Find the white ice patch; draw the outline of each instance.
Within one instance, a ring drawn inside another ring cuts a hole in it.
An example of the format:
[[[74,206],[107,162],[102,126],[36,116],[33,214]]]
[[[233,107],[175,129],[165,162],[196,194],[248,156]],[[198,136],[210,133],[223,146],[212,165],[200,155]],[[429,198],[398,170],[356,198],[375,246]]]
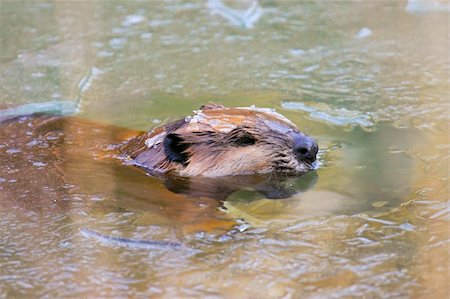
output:
[[[282,107],[286,109],[295,110],[299,110],[307,112],[312,119],[324,122],[332,125],[341,126],[351,126],[358,125],[364,128],[369,128],[374,126],[375,124],[371,117],[363,112],[351,110],[344,108],[333,108],[323,103],[314,105],[314,104],[307,105],[307,104],[301,102],[291,101],[282,101]]]
[[[252,1],[250,6],[246,9],[237,9],[231,8],[226,5],[220,0],[209,0],[207,4],[212,13],[217,14],[228,20],[231,24],[244,28],[252,28],[255,23],[259,20],[262,14],[262,10],[257,0]]]
[[[95,67],[91,67],[91,68],[87,74],[81,79],[78,85],[79,93],[75,100],[77,107],[78,111],[81,110],[83,105],[82,100],[84,95],[88,90],[91,86],[93,81],[100,76],[104,72],[100,69]]]
[[[149,138],[145,141],[145,145],[149,148],[154,148],[156,147],[162,142],[163,138],[166,134],[167,133],[163,132],[161,133],[156,135],[150,138]]]
[[[296,56],[301,56],[305,54],[306,52],[305,50],[301,49],[297,49],[293,48],[295,49],[290,49],[289,52],[291,55]]]
[[[449,1],[427,0],[408,0],[408,2],[406,6],[406,11],[410,12],[411,13],[419,13],[440,12],[450,12],[450,3]]]
[[[258,108],[254,105],[249,106],[251,107],[237,107],[237,109],[249,110],[253,110],[253,111],[266,113],[273,114],[278,114],[275,109],[271,108]]]
[[[121,49],[125,46],[128,41],[129,40],[125,37],[117,37],[119,38],[114,38],[110,39],[108,43],[109,43],[110,47],[114,49]]]
[[[143,22],[145,19],[146,18],[140,15],[128,15],[122,23],[122,26],[126,26],[126,27],[130,26]]]
[[[284,116],[276,112],[277,111],[273,108],[258,108],[254,105],[249,106],[251,107],[236,107],[239,109],[247,110],[251,110],[257,112],[265,113],[273,115],[281,121],[289,124],[292,126],[296,127],[296,125]]]
[[[13,108],[8,109],[0,110],[0,122],[5,120],[10,119],[21,116],[37,114],[38,113],[42,113],[60,115],[71,115],[76,114],[79,110],[78,104],[74,101],[48,101],[50,102],[34,103],[26,104]]]
[[[79,81],[78,87],[81,93],[85,93],[90,87],[92,83],[93,80],[103,73],[104,72],[100,69],[95,67],[92,67],[89,72],[85,77],[84,76],[80,82]]]
[[[362,27],[364,28],[361,28],[355,36],[355,38],[360,39],[364,39],[370,36],[371,34],[372,36],[372,30],[366,27]]]

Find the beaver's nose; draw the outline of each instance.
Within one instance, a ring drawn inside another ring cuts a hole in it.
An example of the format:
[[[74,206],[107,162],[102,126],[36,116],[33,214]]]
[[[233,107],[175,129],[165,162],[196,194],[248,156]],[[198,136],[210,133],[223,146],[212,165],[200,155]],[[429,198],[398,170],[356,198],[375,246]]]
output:
[[[295,136],[294,141],[294,152],[297,158],[301,161],[308,162],[306,163],[310,163],[315,162],[318,151],[318,145],[316,141],[312,138],[308,136],[302,135],[298,134],[300,135]]]

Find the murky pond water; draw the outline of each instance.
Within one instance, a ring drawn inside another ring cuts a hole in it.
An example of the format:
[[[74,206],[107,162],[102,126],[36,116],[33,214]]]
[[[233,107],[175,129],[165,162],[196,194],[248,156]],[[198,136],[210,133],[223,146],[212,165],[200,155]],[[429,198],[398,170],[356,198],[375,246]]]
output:
[[[78,121],[65,124],[62,130],[39,136],[24,119],[2,123],[0,134],[0,298],[27,297],[198,297],[265,298],[420,297],[449,298],[450,207],[448,182],[449,150],[449,25],[448,3],[438,1],[427,3],[394,1],[337,2],[245,1],[240,2],[211,0],[192,2],[177,1],[95,2],[0,2],[0,105],[3,111],[22,105],[52,102],[47,110],[77,111]],[[84,144],[95,139],[101,145],[113,143],[118,127],[145,130],[189,114],[203,103],[212,101],[234,106],[274,107],[319,141],[321,166],[316,172],[283,181],[291,192],[287,199],[268,199],[253,188],[241,188],[220,201],[201,192],[207,186],[219,187],[231,181],[207,182],[161,181],[133,169],[100,159]],[[141,243],[124,245],[111,237],[174,242],[181,246],[152,246]],[[91,120],[98,124],[97,130],[77,135]]]

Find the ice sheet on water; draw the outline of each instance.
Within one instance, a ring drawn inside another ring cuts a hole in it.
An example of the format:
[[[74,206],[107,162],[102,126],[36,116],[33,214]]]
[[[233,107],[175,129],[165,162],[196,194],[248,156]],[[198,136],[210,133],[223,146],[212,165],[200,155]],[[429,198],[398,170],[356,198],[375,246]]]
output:
[[[233,25],[238,26],[244,28],[252,28],[255,23],[259,20],[262,14],[262,10],[257,0],[251,1],[251,5],[246,9],[237,9],[231,8],[223,3],[221,0],[208,0],[208,7],[212,13],[217,14],[230,21]]]
[[[126,27],[134,25],[142,22],[145,21],[145,17],[141,15],[128,15],[124,20],[122,23],[122,26],[126,26]]]
[[[362,27],[364,28],[361,28],[355,36],[355,38],[359,39],[363,39],[369,37],[371,34],[372,36],[372,30],[366,27]]]
[[[73,101],[48,101],[50,102],[34,103],[26,104],[13,108],[8,109],[0,110],[0,122],[5,120],[10,119],[21,116],[30,115],[38,113],[54,114],[61,115],[69,115],[77,113],[78,111],[77,103]]]
[[[450,12],[450,2],[446,1],[430,0],[424,1],[426,0],[408,0],[406,7],[406,10],[411,13],[417,13],[438,12]]]
[[[331,107],[329,105],[322,103],[307,103],[287,100],[282,102],[282,107],[286,109],[293,110],[298,110],[303,111],[308,113],[311,118],[320,121],[333,125],[340,126],[353,126],[357,125],[365,128],[369,128],[375,126],[375,122],[372,120],[371,116],[365,113],[360,111],[350,110],[345,108],[341,108]]]

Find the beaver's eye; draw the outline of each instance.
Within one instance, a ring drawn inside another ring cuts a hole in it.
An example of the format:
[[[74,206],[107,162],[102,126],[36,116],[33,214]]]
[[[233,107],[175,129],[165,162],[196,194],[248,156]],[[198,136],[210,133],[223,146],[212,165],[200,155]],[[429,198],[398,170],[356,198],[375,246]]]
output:
[[[256,143],[256,139],[250,134],[248,133],[244,133],[244,134],[237,136],[233,139],[233,142],[235,146],[240,146],[238,147],[254,145]]]
[[[186,164],[189,158],[187,153],[186,152],[190,144],[184,143],[184,141],[180,135],[176,134],[168,134],[164,139],[164,149],[167,156],[170,161],[179,163]]]

